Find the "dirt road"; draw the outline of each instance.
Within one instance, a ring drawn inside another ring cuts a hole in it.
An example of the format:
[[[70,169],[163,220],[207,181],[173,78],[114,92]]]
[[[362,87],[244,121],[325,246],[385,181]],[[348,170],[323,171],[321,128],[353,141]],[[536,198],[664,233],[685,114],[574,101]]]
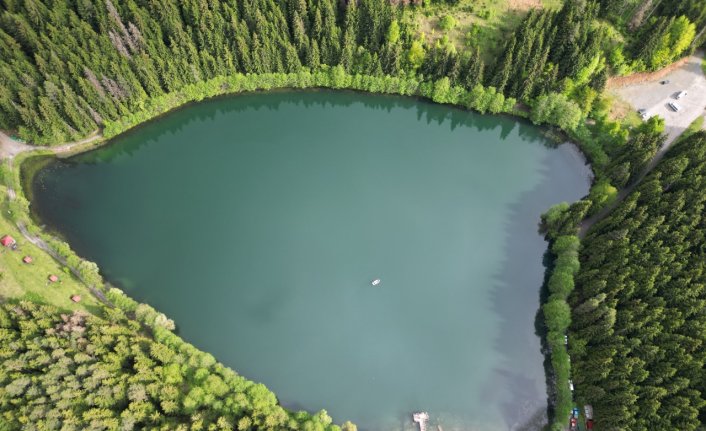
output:
[[[706,104],[706,81],[701,64],[703,59],[698,56],[691,56],[685,64],[660,78],[650,81],[629,85],[613,90],[618,96],[631,104],[635,110],[646,109],[649,117],[657,115],[665,119],[666,129],[669,143],[673,142],[698,116],[703,115]],[[668,106],[668,102],[676,102],[681,108],[680,112],[676,112]],[[687,95],[677,101],[676,96],[681,91],[686,91]],[[662,85],[661,81],[670,81]]]
[[[646,109],[649,116],[658,115],[665,119],[665,130],[667,137],[665,142],[636,181],[620,191],[615,202],[584,221],[581,226],[579,235],[582,239],[591,227],[610,213],[625,197],[629,195],[641,181],[660,161],[674,142],[695,119],[704,114],[706,106],[706,77],[701,66],[702,58],[697,56],[692,56],[685,64],[658,80],[631,85],[615,90],[619,95],[638,109]],[[671,101],[677,102],[682,109],[678,112],[674,111],[666,104]],[[677,101],[675,95],[682,90],[687,91],[687,95]],[[662,84],[660,80],[668,80],[669,84]]]
[[[22,152],[29,151],[37,148],[23,143],[14,140],[4,133],[5,132],[0,131],[0,159],[12,158],[18,154]]]
[[[95,141],[102,139],[102,135],[99,130],[95,130],[91,135],[84,139],[78,141],[65,143],[57,146],[48,147],[36,146],[19,142],[11,138],[4,132],[0,130],[0,159],[13,158],[19,154],[24,152],[42,149],[50,150],[51,151],[58,155],[71,152],[77,148]]]

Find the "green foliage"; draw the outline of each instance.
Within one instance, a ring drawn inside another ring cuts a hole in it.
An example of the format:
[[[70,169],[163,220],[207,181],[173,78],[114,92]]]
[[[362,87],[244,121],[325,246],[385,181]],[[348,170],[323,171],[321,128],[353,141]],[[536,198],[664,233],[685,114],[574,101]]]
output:
[[[601,179],[592,186],[589,195],[589,199],[593,204],[591,213],[596,213],[601,209],[613,203],[617,197],[619,191],[612,185],[611,185],[607,179]]]
[[[114,288],[110,288],[106,295],[107,299],[114,305],[127,313],[134,313],[139,303],[125,295],[120,289]]]
[[[680,140],[686,139],[704,129],[704,122],[706,118],[702,115],[699,115],[679,137]]]
[[[426,54],[423,46],[420,40],[413,41],[408,53],[408,59],[411,69],[414,70],[419,69],[423,63]]]
[[[387,42],[392,45],[398,43],[400,36],[400,28],[399,24],[397,20],[393,20],[390,24],[387,34]]]
[[[218,77],[211,80],[190,85],[181,90],[152,99],[143,105],[141,110],[136,110],[106,124],[103,135],[107,138],[112,137],[148,120],[191,101],[196,101],[219,95],[264,89],[321,87],[326,88],[347,88],[378,93],[422,96],[440,103],[460,104],[483,113],[489,111],[494,113],[505,112],[512,112],[515,103],[514,99],[506,99],[492,87],[486,88],[479,85],[469,92],[459,86],[452,86],[450,78],[442,78],[435,82],[422,83],[413,77],[351,75],[347,73],[342,65],[313,72],[305,71],[294,73],[261,74],[257,75],[237,75]]]
[[[575,129],[578,125],[583,116],[581,109],[577,104],[567,98],[564,94],[554,93],[550,93],[539,97],[535,102],[530,117],[533,123],[538,124],[548,124],[557,126],[564,130],[571,131]]]
[[[282,2],[259,0],[247,5],[224,2],[204,4],[196,0],[148,2],[85,0],[78,2],[41,1],[7,3],[0,11],[0,70],[4,80],[0,90],[0,127],[14,129],[26,140],[40,144],[63,142],[83,137],[100,127],[109,125],[121,117],[143,109],[144,105],[176,90],[187,95],[190,87],[220,76],[272,73],[290,73],[317,69],[320,65],[343,66],[346,72],[382,76],[382,58],[389,64],[390,57],[405,58],[409,47],[396,21],[398,9],[385,0],[368,0],[342,7],[334,0],[310,1],[289,0]],[[415,46],[410,59],[418,62],[419,46]]]
[[[649,70],[657,70],[682,57],[691,45],[696,35],[696,27],[686,16],[672,17],[661,16],[653,19],[643,26],[633,45],[632,49],[636,57],[646,65]]]
[[[95,263],[82,259],[72,250],[68,244],[53,237],[45,234],[40,234],[40,236],[48,246],[62,258],[64,259],[68,267],[88,285],[92,287],[101,288],[103,285],[103,279],[99,272],[99,268]],[[30,209],[17,210],[17,213],[28,214]],[[24,197],[19,197],[14,201],[23,201]]]
[[[547,327],[550,331],[559,332],[565,331],[568,327],[571,320],[571,311],[565,300],[551,300],[543,305],[543,310]]]
[[[453,29],[456,25],[456,21],[453,16],[449,15],[445,15],[440,19],[439,23],[439,27],[444,31],[449,31]]]
[[[703,335],[706,331],[706,292],[704,235],[706,231],[704,206],[706,202],[706,133],[700,132],[676,144],[657,167],[607,218],[596,224],[585,239],[580,253],[581,267],[576,279],[576,288],[569,298],[573,311],[570,333],[573,374],[578,399],[594,406],[597,429],[676,429],[688,431],[699,429],[706,404],[705,370],[706,348]]]
[[[214,361],[212,357],[197,350],[174,335],[159,342],[143,336],[136,325],[119,312],[107,310],[103,319],[83,313],[61,314],[54,308],[21,301],[18,305],[0,305],[0,389],[0,416],[5,429],[23,429],[30,423],[34,429],[63,429],[69,424],[75,429],[190,429],[231,430],[238,423],[239,429],[278,430],[308,430],[334,431],[339,429],[323,411],[313,415],[302,412],[290,414],[277,404],[276,397],[262,385],[252,383]],[[356,429],[350,423],[346,429]]]
[[[592,78],[602,70],[601,49],[601,42],[604,37],[604,28],[596,24],[597,8],[595,3],[576,0],[566,0],[558,12],[550,9],[534,10],[529,12],[518,29],[506,43],[503,53],[498,61],[490,83],[505,94],[528,102],[539,95],[559,90],[561,82],[567,79],[574,81],[575,91],[580,92],[582,88],[595,84]],[[581,100],[580,106],[588,105]]]
[[[554,410],[552,428],[563,429],[573,403],[569,383],[571,377],[570,362],[565,343],[564,337],[571,322],[571,309],[567,301],[574,288],[574,276],[579,270],[578,254],[580,243],[578,237],[574,235],[563,235],[555,237],[551,249],[554,256],[554,266],[548,281],[550,295],[549,299],[542,307],[545,324],[548,331],[546,341],[549,347],[552,376],[555,383],[553,405]],[[561,214],[570,213],[566,204],[560,206],[556,206],[544,216],[555,221]]]
[[[442,78],[442,79],[434,83],[434,88],[432,96],[432,101],[439,103],[450,103],[452,100],[451,90],[451,86],[450,82],[448,78]]]
[[[656,116],[651,118],[633,130],[627,142],[623,144],[619,141],[615,142],[613,148],[611,148],[611,163],[607,173],[613,183],[617,186],[621,188],[637,180],[639,176],[664,142],[665,138],[663,134],[665,128],[664,124],[664,120]]]
[[[569,208],[569,204],[566,202],[562,202],[553,206],[542,215],[542,223],[545,231],[554,229],[564,220],[565,214]]]
[[[484,54],[475,43],[467,52],[457,53],[455,45],[446,37],[429,44],[402,20],[402,7],[386,0],[371,0],[343,3],[332,0],[257,0],[252,4],[214,3],[202,4],[197,0],[146,2],[87,0],[67,2],[11,1],[0,13],[0,69],[5,80],[0,88],[0,127],[17,130],[23,138],[37,144],[59,143],[83,137],[102,127],[113,136],[128,116],[136,123],[152,117],[139,116],[220,94],[286,86],[301,88],[318,85],[318,74],[332,69],[350,76],[393,76],[435,82],[447,77],[451,88],[464,87],[465,91],[484,84],[496,88],[477,104],[482,112],[507,112],[511,100],[533,101],[536,97],[568,87],[568,97],[578,105],[561,105],[545,111],[545,121],[569,131],[576,127],[578,111],[586,113],[605,84],[605,60],[600,49],[606,26],[596,25],[597,6],[592,2],[569,0],[559,9],[531,10],[510,39],[494,43],[505,48],[491,73],[485,73]],[[688,22],[680,18],[664,26],[671,50],[683,47],[690,39]],[[295,74],[302,79],[308,72],[315,78],[296,82],[279,82],[272,77]],[[439,23],[447,31],[454,27],[455,18],[447,13]],[[334,88],[346,88],[350,83],[342,79],[327,83]],[[616,63],[621,52],[614,51],[612,56]],[[555,102],[555,96],[538,103]]]

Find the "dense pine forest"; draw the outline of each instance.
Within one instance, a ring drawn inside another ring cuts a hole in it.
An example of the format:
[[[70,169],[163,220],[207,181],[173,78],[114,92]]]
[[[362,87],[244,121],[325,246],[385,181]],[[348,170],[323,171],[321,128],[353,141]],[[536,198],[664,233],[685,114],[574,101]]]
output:
[[[706,251],[704,206],[706,202],[706,133],[701,132],[678,144],[661,163],[621,205],[590,232],[583,242],[580,257],[581,268],[576,279],[576,288],[569,301],[573,310],[570,337],[573,377],[579,399],[594,404],[598,429],[611,430],[694,430],[702,423],[706,398],[706,345],[706,308],[705,273]]]
[[[151,429],[174,430],[302,430],[319,431],[339,429],[323,411],[315,415],[289,413],[279,406],[274,395],[263,385],[250,382],[217,362],[212,356],[199,351],[167,331],[155,334],[157,341],[143,333],[139,325],[116,309],[105,309],[105,316],[99,317],[80,312],[62,313],[52,307],[23,302],[15,305],[0,305],[0,430],[33,429],[96,430],[115,429],[128,430]],[[355,430],[353,425],[345,424],[343,430]]]
[[[479,85],[492,86],[497,92],[528,102],[540,95],[559,92],[578,104],[587,115],[610,73],[664,65],[693,47],[694,26],[687,17],[674,18],[682,12],[700,21],[704,18],[690,8],[660,9],[660,33],[644,25],[655,41],[640,52],[612,44],[607,28],[595,24],[599,15],[608,13],[599,3],[582,0],[568,0],[560,11],[546,10],[531,11],[511,38],[507,40],[503,55],[486,65],[479,49],[459,49],[445,38],[430,43],[400,22],[402,7],[415,8],[387,0],[359,0],[344,2],[332,0],[183,0],[2,0],[0,16],[0,129],[16,130],[19,136],[34,143],[53,144],[83,137],[107,123],[142,109],[149,100],[213,78],[237,74],[290,73],[341,65],[347,73],[374,76],[415,76],[421,81],[448,78],[450,83],[470,90]],[[663,36],[681,31],[679,38]]]

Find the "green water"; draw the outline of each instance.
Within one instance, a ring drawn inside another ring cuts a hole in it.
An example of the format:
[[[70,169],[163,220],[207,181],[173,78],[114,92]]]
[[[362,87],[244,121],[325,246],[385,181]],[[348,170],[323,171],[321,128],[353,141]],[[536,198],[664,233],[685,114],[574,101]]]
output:
[[[106,277],[139,301],[147,302],[175,320],[181,336],[247,377],[267,384],[287,407],[310,410],[327,409],[337,423],[349,419],[370,430],[411,428],[410,412],[425,409],[446,430],[532,430],[545,419],[547,398],[540,340],[534,332],[546,244],[537,232],[538,216],[552,204],[579,199],[588,190],[589,172],[572,146],[549,147],[537,128],[507,118],[483,116],[411,99],[327,91],[256,94],[206,102],[177,111],[118,139],[108,147],[45,167],[35,178],[33,208],[44,223],[62,233],[80,254],[98,263]],[[374,278],[382,278],[381,286],[370,286]]]

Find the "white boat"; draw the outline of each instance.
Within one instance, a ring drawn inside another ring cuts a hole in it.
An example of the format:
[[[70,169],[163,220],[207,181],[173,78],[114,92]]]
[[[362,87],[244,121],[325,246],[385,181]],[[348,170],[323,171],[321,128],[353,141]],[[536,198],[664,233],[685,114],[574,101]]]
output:
[[[380,285],[381,281],[380,279],[376,279],[371,282],[371,284],[374,286]]]

